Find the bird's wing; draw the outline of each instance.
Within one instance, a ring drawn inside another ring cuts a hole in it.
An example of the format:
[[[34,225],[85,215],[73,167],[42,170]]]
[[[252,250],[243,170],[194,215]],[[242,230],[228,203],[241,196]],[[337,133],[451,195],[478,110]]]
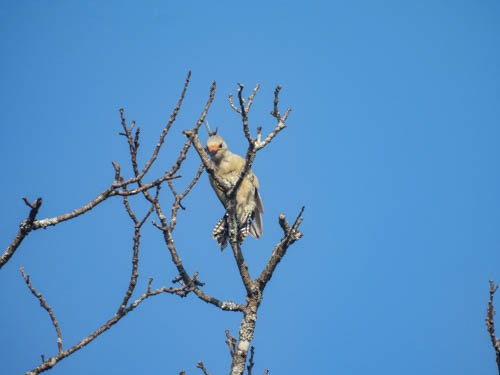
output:
[[[257,187],[254,194],[254,198],[256,206],[252,215],[252,219],[249,230],[250,234],[257,239],[261,237],[263,232],[263,226],[262,215],[264,211],[262,201],[259,193]]]

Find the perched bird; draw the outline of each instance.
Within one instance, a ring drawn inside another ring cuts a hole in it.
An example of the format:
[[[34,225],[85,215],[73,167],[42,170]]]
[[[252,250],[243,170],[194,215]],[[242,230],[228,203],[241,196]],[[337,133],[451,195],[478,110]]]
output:
[[[258,238],[262,235],[262,215],[264,211],[262,201],[258,190],[259,184],[257,177],[250,170],[241,183],[236,194],[236,216],[238,221],[239,241],[241,243],[249,232],[253,237]],[[215,170],[215,174],[220,178],[228,182],[232,187],[236,182],[245,165],[245,159],[240,156],[229,151],[223,138],[216,134],[210,136],[207,141],[207,145],[206,149],[214,164]],[[223,250],[226,247],[228,239],[228,218],[227,214],[214,226],[213,237]],[[209,175],[210,182],[218,197],[227,210],[228,205],[228,199],[224,191],[219,187],[214,179]]]

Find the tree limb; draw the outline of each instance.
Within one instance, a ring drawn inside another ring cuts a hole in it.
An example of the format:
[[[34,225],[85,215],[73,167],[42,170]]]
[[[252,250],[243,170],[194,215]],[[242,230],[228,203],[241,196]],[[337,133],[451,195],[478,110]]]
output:
[[[35,375],[46,371],[54,367],[58,362],[84,347],[108,330],[122,319],[126,315],[133,310],[148,298],[163,293],[176,294],[180,296],[186,296],[186,291],[182,288],[172,288],[162,287],[154,290],[150,290],[152,279],[150,279],[147,289],[141,296],[119,313],[117,313],[110,319],[96,330],[69,349],[61,351],[57,355],[44,360],[39,366],[26,372],[26,375]]]

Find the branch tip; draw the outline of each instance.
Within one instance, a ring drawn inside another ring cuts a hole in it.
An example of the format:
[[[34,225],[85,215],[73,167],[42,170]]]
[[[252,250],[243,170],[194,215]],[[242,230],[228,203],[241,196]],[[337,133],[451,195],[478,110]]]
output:
[[[209,375],[209,373],[202,361],[199,361],[197,364],[197,368],[201,369],[203,371],[204,375]]]
[[[493,301],[494,295],[498,289],[498,285],[495,285],[494,280],[489,280],[489,287],[490,285],[489,293],[489,297],[487,310],[487,314],[485,320],[488,332],[490,336],[491,343],[495,352],[497,367],[500,375],[500,339],[497,338],[495,334],[495,326],[494,317],[496,313],[494,309]]]

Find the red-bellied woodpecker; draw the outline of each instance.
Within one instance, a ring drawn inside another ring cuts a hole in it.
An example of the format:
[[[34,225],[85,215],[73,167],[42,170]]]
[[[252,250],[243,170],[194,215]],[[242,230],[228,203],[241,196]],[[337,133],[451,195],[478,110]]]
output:
[[[236,201],[236,217],[238,222],[239,240],[240,244],[244,239],[249,232],[254,238],[259,238],[262,234],[262,221],[263,207],[261,198],[258,191],[259,183],[257,178],[250,170],[241,183],[235,195]],[[223,138],[218,135],[211,135],[207,141],[207,151],[213,161],[215,169],[215,174],[221,179],[226,180],[232,187],[236,183],[245,165],[245,159],[240,156],[229,151]],[[213,237],[223,250],[227,244],[228,238],[228,219],[227,214],[215,225],[213,232]],[[229,202],[225,192],[220,188],[211,176],[209,176],[210,182],[222,204],[227,210]]]

